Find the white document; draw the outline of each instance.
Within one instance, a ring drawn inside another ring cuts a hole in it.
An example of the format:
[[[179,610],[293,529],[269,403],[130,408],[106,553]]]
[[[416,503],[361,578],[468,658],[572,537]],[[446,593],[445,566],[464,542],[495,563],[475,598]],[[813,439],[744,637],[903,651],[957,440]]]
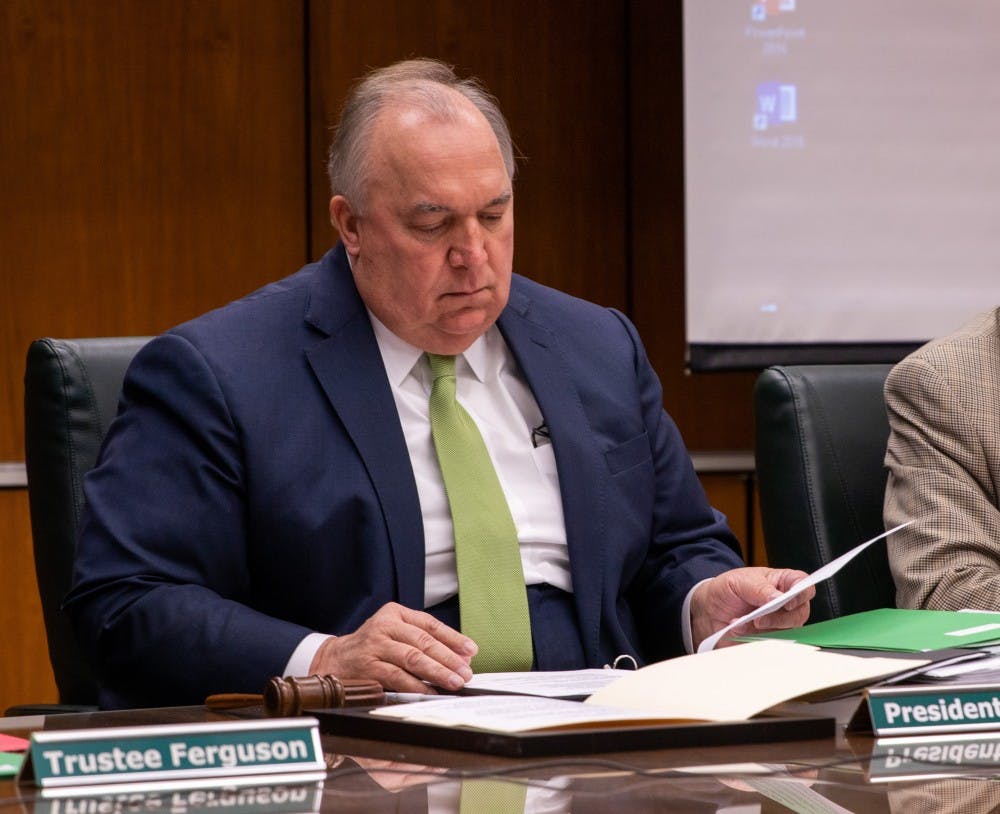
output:
[[[761,640],[712,651],[668,659],[630,673],[591,696],[585,703],[628,708],[666,717],[699,720],[743,720],[785,701],[818,691],[861,684],[928,664],[927,658],[894,658],[857,656],[825,651],[813,646],[782,640]]]
[[[912,523],[912,520],[884,532],[859,545],[816,570],[812,574],[801,580],[784,593],[736,620],[721,630],[703,640],[698,649],[699,654],[713,650],[718,642],[732,630],[769,613],[779,608],[801,592],[833,575],[851,560],[871,545]]]
[[[599,669],[594,668],[581,670],[485,673],[476,675],[465,685],[466,689],[559,698],[588,696],[631,671],[612,669]]]
[[[862,684],[928,663],[926,659],[864,657],[834,653],[800,643],[778,640],[762,640],[706,653],[670,659],[625,674],[581,702],[553,698],[512,695],[457,696],[377,708],[370,714],[444,726],[464,726],[504,732],[513,732],[586,725],[696,721],[741,721],[787,700],[824,689]]]
[[[553,698],[501,695],[461,696],[429,701],[380,707],[372,710],[370,714],[410,721],[443,726],[464,726],[495,731],[515,732],[583,725],[618,723],[632,723],[661,720],[661,716],[654,716],[641,710],[607,707]]]
[[[940,667],[928,670],[924,675],[929,678],[938,679],[949,679],[958,676],[974,676],[978,673],[989,672],[991,681],[1000,674],[1000,654],[951,664],[946,664]]]

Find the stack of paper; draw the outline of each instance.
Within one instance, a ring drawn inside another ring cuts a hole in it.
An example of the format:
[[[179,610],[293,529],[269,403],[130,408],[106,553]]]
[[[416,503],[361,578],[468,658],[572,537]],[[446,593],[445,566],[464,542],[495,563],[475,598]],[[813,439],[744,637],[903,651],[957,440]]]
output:
[[[822,651],[815,647],[792,642],[760,641],[665,661],[623,675],[581,703],[551,698],[520,698],[513,704],[510,697],[486,696],[453,697],[381,708],[372,714],[447,726],[465,726],[511,732],[584,726],[660,722],[744,720],[784,701],[821,690],[859,685],[928,663],[926,659],[864,657]]]

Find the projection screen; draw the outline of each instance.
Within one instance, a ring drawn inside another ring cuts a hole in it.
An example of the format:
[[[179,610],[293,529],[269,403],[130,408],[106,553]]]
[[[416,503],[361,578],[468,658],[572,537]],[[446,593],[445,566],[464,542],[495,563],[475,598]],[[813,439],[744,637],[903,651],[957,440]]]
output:
[[[1000,5],[990,0],[684,0],[686,276],[686,312],[689,364],[693,369],[750,368],[775,363],[827,361],[894,361],[925,340],[948,332],[1000,301]]]

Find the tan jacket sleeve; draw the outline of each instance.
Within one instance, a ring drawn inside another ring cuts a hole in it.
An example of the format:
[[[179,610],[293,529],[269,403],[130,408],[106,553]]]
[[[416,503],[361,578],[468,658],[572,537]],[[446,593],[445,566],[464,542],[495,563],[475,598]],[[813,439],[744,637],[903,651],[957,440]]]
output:
[[[889,556],[900,607],[943,609],[977,608],[1000,611],[1000,512],[996,488],[1000,482],[1000,369],[999,310],[983,317],[981,326],[925,347],[896,366],[886,381],[885,396],[891,432],[885,461],[889,471],[884,511],[887,528],[912,519],[916,522],[887,539]]]

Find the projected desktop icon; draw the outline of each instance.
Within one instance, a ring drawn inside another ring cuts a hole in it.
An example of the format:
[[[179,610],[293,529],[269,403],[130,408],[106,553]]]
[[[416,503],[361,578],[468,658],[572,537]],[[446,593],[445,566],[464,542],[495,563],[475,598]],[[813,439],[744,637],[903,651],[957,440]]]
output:
[[[790,123],[797,121],[797,87],[793,84],[774,82],[765,82],[757,85],[756,91],[757,101],[756,109],[753,119],[754,130],[763,131],[775,126]]]
[[[763,22],[770,16],[785,12],[791,12],[796,10],[796,0],[758,0],[751,5],[751,19],[755,22]]]

